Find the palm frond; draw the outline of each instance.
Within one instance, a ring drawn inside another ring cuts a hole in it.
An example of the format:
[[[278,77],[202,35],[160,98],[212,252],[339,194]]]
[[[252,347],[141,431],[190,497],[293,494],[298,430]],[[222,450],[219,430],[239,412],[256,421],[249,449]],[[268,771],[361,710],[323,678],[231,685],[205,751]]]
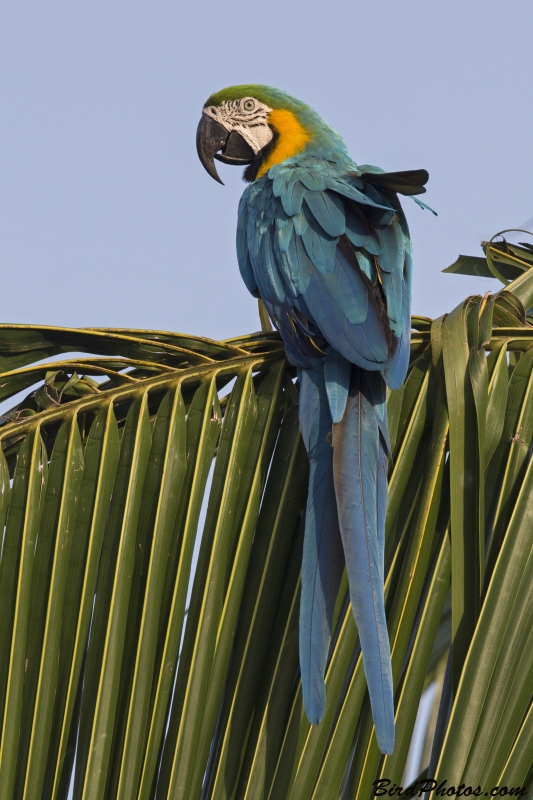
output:
[[[326,676],[327,702],[322,724],[311,728],[303,711],[298,663],[299,578],[308,465],[298,428],[298,389],[278,335],[266,331],[221,342],[158,331],[0,325],[0,400],[14,404],[0,419],[0,522],[3,532],[0,560],[0,800],[31,798],[66,800],[72,778],[74,800],[285,800],[331,800],[369,797],[377,778],[401,784],[422,692],[438,676],[442,696],[428,773],[455,786],[523,786],[533,765],[533,505],[530,499],[533,482],[533,329],[524,310],[533,304],[533,258],[493,241],[486,246],[486,266],[463,258],[454,271],[491,269],[491,257],[506,284],[519,259],[520,274],[496,296],[471,297],[438,321],[414,316],[409,376],[403,388],[388,395],[391,454],[386,532],[386,601],[396,699],[397,747],[384,759],[377,747],[358,642],[344,577],[335,610],[333,638]],[[442,672],[448,651],[452,668]]]

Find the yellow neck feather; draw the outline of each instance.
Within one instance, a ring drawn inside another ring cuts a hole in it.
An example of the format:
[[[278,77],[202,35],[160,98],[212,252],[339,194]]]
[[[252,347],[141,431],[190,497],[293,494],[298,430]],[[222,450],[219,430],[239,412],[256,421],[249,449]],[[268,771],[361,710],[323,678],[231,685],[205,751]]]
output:
[[[271,111],[268,116],[269,124],[278,132],[278,137],[275,145],[273,149],[269,154],[258,172],[257,177],[261,177],[264,174],[275,164],[280,163],[286,159],[296,154],[302,150],[311,137],[310,133],[303,127],[292,111],[279,109]]]

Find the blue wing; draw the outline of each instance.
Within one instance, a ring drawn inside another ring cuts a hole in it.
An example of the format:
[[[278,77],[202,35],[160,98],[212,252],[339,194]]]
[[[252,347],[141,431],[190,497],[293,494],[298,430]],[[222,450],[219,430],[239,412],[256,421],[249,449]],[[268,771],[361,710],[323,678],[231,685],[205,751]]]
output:
[[[407,370],[411,287],[411,251],[408,229],[401,207],[393,190],[367,182],[364,175],[340,172],[317,159],[312,167],[278,164],[266,176],[251,184],[243,196],[239,213],[237,245],[241,274],[250,291],[261,296],[285,342],[290,360],[296,365],[309,369],[314,358],[324,356],[329,348],[363,369],[381,372],[391,389],[402,385]]]
[[[422,171],[386,174],[371,166],[357,172],[343,172],[329,162],[310,158],[306,164],[285,162],[272,168],[268,175],[251,184],[243,195],[239,212],[237,247],[241,274],[251,293],[262,298],[284,341],[288,358],[300,371],[300,426],[311,464],[304,545],[300,623],[300,658],[304,704],[310,723],[319,723],[325,706],[324,676],[331,636],[331,619],[344,559],[347,565],[352,606],[359,633],[378,743],[383,753],[392,753],[394,738],[394,712],[389,645],[383,600],[385,518],[387,499],[387,465],[389,448],[385,399],[385,382],[392,390],[403,385],[410,355],[411,247],[407,224],[395,192],[418,194],[428,175]]]

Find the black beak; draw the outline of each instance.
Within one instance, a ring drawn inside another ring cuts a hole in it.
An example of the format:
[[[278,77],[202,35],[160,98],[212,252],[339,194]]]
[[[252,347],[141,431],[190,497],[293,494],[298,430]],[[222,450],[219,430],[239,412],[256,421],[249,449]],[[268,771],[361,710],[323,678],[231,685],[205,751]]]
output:
[[[198,126],[196,140],[198,156],[205,169],[216,181],[223,184],[217,172],[214,159],[233,165],[246,165],[252,163],[255,156],[254,152],[241,135],[234,131],[230,133],[220,124],[206,114],[202,114],[200,122]]]

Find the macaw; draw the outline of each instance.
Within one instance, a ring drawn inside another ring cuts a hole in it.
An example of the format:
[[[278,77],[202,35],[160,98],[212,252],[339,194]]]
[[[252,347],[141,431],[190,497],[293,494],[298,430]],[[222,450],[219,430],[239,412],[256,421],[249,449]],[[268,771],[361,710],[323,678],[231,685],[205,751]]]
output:
[[[394,746],[394,706],[390,649],[384,606],[384,547],[388,460],[390,452],[386,405],[386,387],[397,389],[404,383],[409,361],[412,264],[410,235],[397,193],[410,196],[424,193],[429,174],[424,170],[389,173],[372,166],[356,166],[342,138],[311,107],[280,90],[264,85],[231,86],[210,96],[204,106],[197,132],[197,153],[208,174],[221,183],[214,160],[245,167],[243,178],[249,183],[240,200],[237,227],[237,257],[242,278],[253,296],[261,299],[283,340],[288,361],[297,368],[300,395],[299,406],[300,429],[310,462],[301,581],[299,652],[304,707],[310,724],[318,724],[323,716],[326,698],[324,678],[332,632],[332,617],[345,563],[347,568],[350,598],[359,637],[378,744],[382,753],[391,754]]]

